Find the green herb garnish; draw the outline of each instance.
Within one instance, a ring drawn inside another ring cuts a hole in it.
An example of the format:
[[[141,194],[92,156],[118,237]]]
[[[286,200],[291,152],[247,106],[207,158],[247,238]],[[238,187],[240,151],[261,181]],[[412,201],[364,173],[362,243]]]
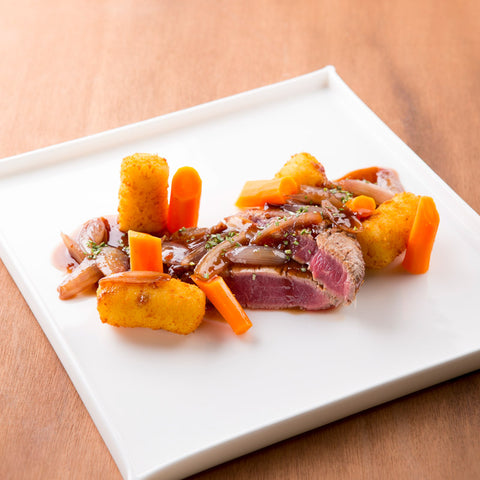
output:
[[[92,240],[88,240],[88,247],[90,248],[91,252],[88,256],[89,259],[95,259],[104,247],[108,245],[104,242],[100,242],[102,243],[98,244]]]

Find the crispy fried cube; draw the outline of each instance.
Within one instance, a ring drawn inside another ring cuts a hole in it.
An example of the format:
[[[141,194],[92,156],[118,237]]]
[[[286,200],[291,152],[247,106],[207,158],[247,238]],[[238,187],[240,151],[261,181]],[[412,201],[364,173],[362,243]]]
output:
[[[166,160],[154,154],[137,153],[122,160],[120,173],[119,203],[118,208],[120,229],[125,232],[131,230],[147,233],[165,233],[168,210],[168,188],[169,168]]]
[[[102,278],[97,289],[97,308],[102,322],[115,326],[132,327],[142,327],[154,329],[162,329],[185,335],[195,331],[200,324],[205,314],[206,296],[196,285],[186,283],[162,273],[128,271]]]
[[[285,164],[275,176],[277,178],[288,176],[292,176],[298,185],[318,186],[322,186],[326,184],[327,180],[324,167],[315,157],[308,153],[302,153],[294,154]]]
[[[391,200],[384,202],[375,210],[374,214],[363,222],[363,229],[356,235],[361,246],[366,266],[373,269],[380,269],[385,267],[391,263],[395,258],[405,250],[410,232],[416,212],[420,197],[412,193],[404,192],[395,195]]]

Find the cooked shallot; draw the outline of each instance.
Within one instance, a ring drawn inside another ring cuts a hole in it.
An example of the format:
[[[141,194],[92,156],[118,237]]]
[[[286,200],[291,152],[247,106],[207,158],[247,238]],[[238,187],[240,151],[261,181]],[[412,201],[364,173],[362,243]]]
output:
[[[103,275],[100,269],[98,268],[95,259],[85,258],[71,273],[67,275],[57,289],[59,294],[59,298],[63,300],[71,298],[77,294],[86,290],[96,284],[96,283]]]
[[[232,263],[268,266],[280,265],[287,262],[290,258],[282,251],[277,249],[264,246],[254,246],[250,245],[236,248],[228,251],[225,255]]]
[[[96,256],[95,260],[97,266],[105,276],[107,276],[116,273],[123,272],[129,269],[129,259],[125,252],[117,248],[109,246],[104,246],[101,250]]]
[[[99,245],[108,241],[109,235],[109,225],[107,220],[101,217],[100,217],[89,220],[84,223],[78,236],[78,243],[83,251],[88,254],[91,254],[92,248],[92,244]]]
[[[79,244],[69,236],[63,232],[59,235],[61,235],[62,240],[67,250],[70,255],[77,263],[81,263],[84,258],[86,257],[86,253],[82,250]]]
[[[345,179],[338,182],[342,188],[351,192],[355,195],[366,195],[374,198],[377,204],[378,205],[394,197],[395,192],[394,192],[388,188],[379,186],[379,185],[362,180],[352,179]]]
[[[223,271],[228,266],[228,261],[225,256],[226,256],[227,252],[244,244],[248,243],[247,233],[241,232],[229,237],[211,248],[199,261],[195,268],[194,273],[201,278],[208,278]]]

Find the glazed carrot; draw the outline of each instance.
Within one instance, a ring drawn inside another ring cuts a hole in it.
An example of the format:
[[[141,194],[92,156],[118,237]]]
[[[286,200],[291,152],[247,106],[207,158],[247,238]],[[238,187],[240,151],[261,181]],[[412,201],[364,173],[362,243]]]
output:
[[[377,175],[380,169],[379,167],[373,166],[355,170],[348,173],[341,177],[334,182],[336,182],[347,179],[352,179],[365,180],[371,183],[377,183]]]
[[[144,233],[128,230],[128,238],[130,254],[130,269],[136,271],[146,271],[163,272],[162,249],[162,243],[160,238]]]
[[[375,200],[371,197],[366,195],[359,195],[352,198],[344,204],[352,211],[356,213],[359,218],[366,218],[372,215],[376,208],[376,204]]]
[[[190,277],[198,287],[203,291],[210,302],[211,302],[237,335],[245,333],[252,325],[250,320],[230,289],[227,285],[222,277],[216,275],[210,279],[203,279],[195,274]]]
[[[278,204],[285,204],[287,196],[296,193],[298,190],[298,186],[293,177],[289,176],[267,180],[259,180],[247,181],[244,185],[242,190],[236,202],[236,206],[241,208],[248,207],[253,207],[257,206],[262,207],[267,203]]]
[[[428,271],[430,262],[431,253],[439,224],[440,218],[434,202],[432,198],[427,196],[421,196],[419,202],[413,224],[409,236],[405,256],[402,264],[405,269],[411,273],[416,274],[422,274]]]
[[[172,179],[170,200],[168,212],[167,227],[170,233],[176,232],[183,227],[196,227],[198,221],[202,184],[201,178],[196,170],[191,167],[186,166],[178,169]]]

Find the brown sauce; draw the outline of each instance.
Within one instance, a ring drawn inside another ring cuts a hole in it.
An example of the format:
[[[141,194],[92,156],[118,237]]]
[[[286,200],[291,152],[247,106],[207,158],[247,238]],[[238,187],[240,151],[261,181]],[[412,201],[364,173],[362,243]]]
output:
[[[78,264],[70,255],[63,242],[59,241],[58,245],[54,249],[51,256],[51,260],[52,264],[55,268],[64,272],[70,273]],[[110,246],[118,248],[128,245],[128,235],[120,230],[118,222],[118,215],[110,215],[102,217],[108,222],[109,236],[107,244]],[[73,239],[76,239],[83,225],[79,225],[69,236]]]

